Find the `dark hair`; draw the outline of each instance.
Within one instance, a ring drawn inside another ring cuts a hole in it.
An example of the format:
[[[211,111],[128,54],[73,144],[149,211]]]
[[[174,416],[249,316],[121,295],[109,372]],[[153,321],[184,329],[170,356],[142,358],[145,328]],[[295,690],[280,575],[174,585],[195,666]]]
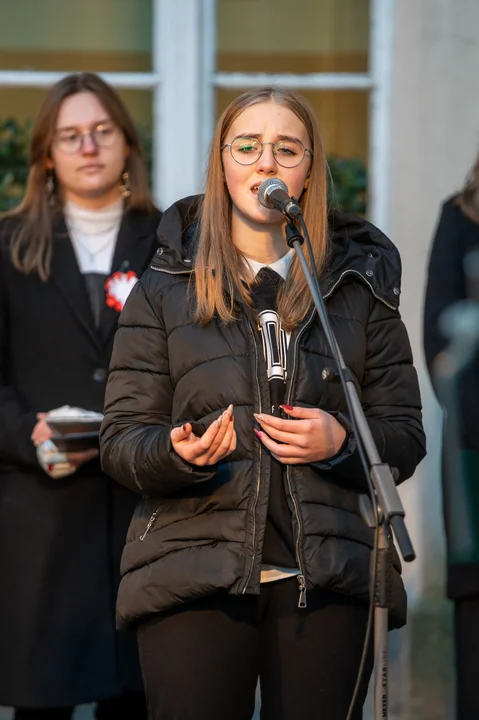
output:
[[[19,222],[15,228],[11,241],[11,253],[14,266],[26,274],[35,273],[44,281],[49,278],[52,248],[52,222],[54,214],[61,210],[59,199],[51,206],[46,188],[47,176],[47,162],[50,157],[51,145],[60,108],[64,100],[70,96],[82,92],[90,92],[95,95],[123,134],[130,150],[124,165],[129,175],[131,187],[127,202],[128,208],[145,212],[152,211],[154,207],[149,188],[147,172],[138,135],[130,114],[118,93],[95,73],[85,72],[80,74],[71,74],[63,78],[50,89],[44,100],[32,129],[29,160],[29,171],[25,196],[22,201],[14,210],[4,213],[1,217],[19,217]]]

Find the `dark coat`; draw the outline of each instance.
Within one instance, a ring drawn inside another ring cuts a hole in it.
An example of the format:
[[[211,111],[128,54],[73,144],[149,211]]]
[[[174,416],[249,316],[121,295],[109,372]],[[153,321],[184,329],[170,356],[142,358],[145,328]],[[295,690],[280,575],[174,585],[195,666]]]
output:
[[[119,314],[105,305],[99,330],[95,329],[86,290],[62,216],[55,223],[51,278],[43,283],[36,274],[26,275],[14,269],[10,259],[9,242],[14,220],[5,220],[0,227],[1,244],[0,267],[0,574],[3,582],[0,597],[0,706],[35,706],[72,705],[118,695],[125,688],[141,688],[134,638],[120,637],[115,632],[114,608],[119,577],[119,563],[126,532],[137,497],[102,473],[98,459],[90,462],[65,479],[52,479],[40,468],[30,436],[38,413],[68,404],[102,412],[107,371]],[[112,272],[129,260],[129,269],[141,275],[157,248],[158,212],[149,215],[131,212],[124,216],[117,241]]]
[[[443,472],[443,504],[448,554],[447,593],[450,598],[455,599],[479,596],[479,492],[477,488],[479,480],[479,353],[461,375],[458,387],[458,394],[460,421],[460,457],[463,473],[450,478],[448,483]],[[447,308],[469,297],[464,268],[464,260],[469,252],[479,250],[479,225],[465,215],[457,205],[454,197],[443,204],[431,251],[429,264],[424,317],[424,341],[425,355],[433,386],[437,392],[437,385],[434,369],[434,362],[438,355],[446,346],[448,341],[441,331],[440,317]],[[454,551],[455,541],[453,530],[452,508],[456,501],[452,495],[458,492],[467,497],[471,528],[476,531],[468,550],[470,561],[462,562]],[[449,441],[443,446],[446,453]]]
[[[101,439],[103,468],[118,481],[144,495],[135,512],[124,551],[118,605],[119,623],[131,622],[222,588],[233,594],[259,593],[261,554],[269,495],[270,457],[253,434],[253,413],[270,407],[267,373],[258,328],[246,309],[238,305],[238,321],[225,326],[215,319],[206,328],[194,323],[187,296],[194,250],[186,247],[191,199],[184,200],[166,212],[160,225],[160,251],[125,305],[115,343],[106,395],[105,416]],[[400,265],[398,252],[385,236],[365,221],[336,217],[323,285],[331,322],[345,359],[361,391],[364,408],[382,459],[398,469],[400,482],[410,476],[425,452],[418,385],[407,334],[398,312]],[[367,488],[353,438],[337,461],[288,466],[285,487],[291,511],[299,567],[308,589],[318,585],[364,600],[368,598],[369,569],[373,537],[359,513],[359,497]],[[311,311],[290,337],[286,404],[321,408],[344,417],[347,410],[341,387],[321,380],[322,368],[331,365],[330,351],[315,313]],[[171,448],[170,427],[191,420],[199,433],[232,402],[238,441],[235,452],[215,467],[199,468],[183,461]],[[393,624],[405,622],[405,596],[396,555],[393,577]]]

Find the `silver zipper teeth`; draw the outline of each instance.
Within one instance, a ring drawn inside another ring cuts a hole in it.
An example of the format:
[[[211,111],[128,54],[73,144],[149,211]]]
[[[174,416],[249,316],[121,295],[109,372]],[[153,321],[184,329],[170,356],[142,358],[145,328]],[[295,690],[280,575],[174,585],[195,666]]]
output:
[[[389,303],[383,298],[376,294],[372,286],[366,278],[359,272],[355,270],[351,269],[350,270],[344,271],[329,291],[322,298],[326,300],[334,291],[342,281],[345,276],[349,274],[355,274],[360,276],[363,281],[367,284],[370,289],[373,296],[384,304],[388,307],[393,310],[397,310],[397,307]]]
[[[142,543],[150,530],[155,521],[156,520],[161,506],[158,506],[158,507],[151,516],[145,530],[141,536],[140,535],[139,539]]]
[[[193,270],[188,270],[172,271],[160,268],[155,267],[152,265],[150,265],[150,269],[154,270],[154,271],[168,274],[172,275],[191,274]]]
[[[299,546],[302,535],[302,525],[301,518],[296,500],[292,490],[292,486],[290,476],[290,468],[286,467],[286,474],[290,495],[294,505],[296,517],[298,525],[298,530],[296,540],[296,557],[300,572],[298,576],[298,580],[300,591],[298,606],[300,608],[307,608],[304,570],[302,565]],[[286,404],[290,404],[292,390],[297,364],[296,360],[297,356],[297,349],[299,341],[302,335],[312,322],[315,314],[313,310],[309,319],[298,334],[295,341],[294,354],[294,362],[291,374]]]
[[[292,486],[290,478],[290,471],[288,466],[286,472],[287,479],[290,495],[292,499],[298,524],[298,530],[296,540],[296,557],[301,575],[297,575],[300,588],[300,595],[298,605],[299,608],[306,608],[307,604],[306,600],[305,583],[305,577],[303,568],[300,557],[299,544],[302,533],[302,525],[299,511],[295,497],[292,490]]]
[[[256,489],[256,493],[252,509],[253,515],[253,542],[252,544],[253,552],[251,560],[251,566],[242,591],[242,595],[245,593],[253,572],[255,556],[255,546],[256,524],[256,517],[255,513],[257,502],[259,496],[262,453],[262,444],[259,442],[259,455],[258,472]],[[258,378],[258,352],[254,335],[253,329],[250,322],[248,320],[248,326],[251,333],[255,350],[255,362],[256,374],[255,374],[259,400],[259,411],[262,412],[262,407],[260,390]]]

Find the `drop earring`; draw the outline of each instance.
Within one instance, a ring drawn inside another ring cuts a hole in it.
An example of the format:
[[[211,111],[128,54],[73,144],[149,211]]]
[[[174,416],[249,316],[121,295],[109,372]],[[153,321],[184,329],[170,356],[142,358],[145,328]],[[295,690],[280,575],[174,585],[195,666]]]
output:
[[[51,168],[47,174],[45,185],[45,190],[49,206],[53,206],[55,203],[55,191],[54,172]]]
[[[124,199],[125,199],[131,196],[131,186],[128,171],[125,171],[121,177],[122,182],[120,186],[120,191]]]

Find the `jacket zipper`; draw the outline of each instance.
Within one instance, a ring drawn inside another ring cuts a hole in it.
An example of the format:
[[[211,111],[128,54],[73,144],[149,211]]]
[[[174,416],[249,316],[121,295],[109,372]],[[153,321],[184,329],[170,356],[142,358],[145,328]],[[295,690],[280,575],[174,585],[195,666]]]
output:
[[[375,293],[373,288],[370,282],[359,272],[356,270],[350,269],[343,272],[333,286],[329,289],[327,293],[323,295],[323,299],[325,300],[330,297],[330,296],[342,281],[345,276],[351,274],[355,274],[360,276],[362,280],[367,284],[373,296],[384,304],[388,307],[393,310],[397,310],[397,307],[394,306]]]
[[[154,271],[168,274],[172,275],[191,274],[193,270],[183,270],[173,271],[155,267],[152,265],[150,265],[150,269],[154,270]]]
[[[251,565],[245,582],[242,590],[242,594],[245,593],[253,572],[255,557],[256,524],[256,507],[259,495],[261,475],[262,449],[262,444],[259,442],[259,457],[257,479],[256,488],[256,492],[252,508],[253,518],[252,549]],[[255,377],[257,386],[259,401],[259,412],[262,413],[262,408],[261,395],[258,377],[258,351],[253,329],[250,321],[248,319],[248,326],[250,330],[255,351]]]
[[[140,535],[139,539],[142,543],[150,530],[157,518],[161,505],[156,508],[156,509],[151,516],[149,520],[145,530],[141,536]]]
[[[286,466],[286,476],[290,495],[294,506],[298,529],[296,536],[295,551],[296,549],[296,558],[300,572],[297,578],[299,589],[299,595],[298,608],[307,608],[306,587],[304,568],[301,557],[300,546],[300,542],[303,534],[301,517],[296,499],[293,492],[290,474],[290,467]],[[312,322],[315,314],[313,310],[309,319],[298,334],[295,340],[294,351],[293,355],[294,359],[287,396],[286,404],[290,404],[294,379],[297,365],[297,350],[299,341],[302,335]]]

